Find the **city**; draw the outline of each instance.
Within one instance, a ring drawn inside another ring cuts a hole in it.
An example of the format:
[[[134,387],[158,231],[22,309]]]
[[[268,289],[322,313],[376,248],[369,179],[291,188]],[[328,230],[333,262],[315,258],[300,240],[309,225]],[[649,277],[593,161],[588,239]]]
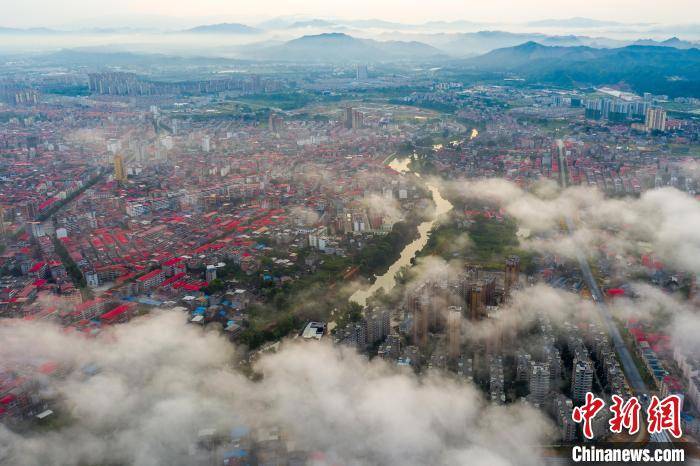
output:
[[[671,21],[606,21],[542,13],[532,20],[421,20],[369,11],[358,20],[355,13],[277,15],[244,22],[208,21],[182,13],[148,17],[149,27],[136,19],[70,26],[71,9],[39,23],[18,5],[15,18],[0,29],[0,328],[0,465],[245,465],[568,464],[576,448],[642,449],[683,455],[664,464],[694,464],[700,457],[700,46],[700,26]],[[638,428],[615,429],[617,401],[638,400]],[[675,428],[654,428],[653,410],[669,400],[678,400]],[[606,406],[587,419],[592,398]],[[595,1],[601,18],[616,9]]]

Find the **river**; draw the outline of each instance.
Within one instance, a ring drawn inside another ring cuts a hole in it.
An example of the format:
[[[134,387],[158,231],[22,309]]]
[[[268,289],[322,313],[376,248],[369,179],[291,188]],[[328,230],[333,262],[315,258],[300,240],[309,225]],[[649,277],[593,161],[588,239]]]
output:
[[[350,300],[364,306],[368,297],[381,288],[388,292],[395,286],[395,275],[404,265],[410,265],[411,261],[420,250],[426,245],[429,238],[430,232],[438,218],[451,210],[453,206],[449,201],[442,197],[436,183],[426,180],[425,184],[432,194],[433,200],[436,206],[434,210],[432,219],[421,223],[417,227],[419,235],[417,239],[406,245],[400,254],[400,256],[389,268],[384,274],[377,276],[375,281],[371,286],[357,290],[350,298]],[[410,173],[408,157],[403,159],[393,159],[389,166],[400,173]],[[417,172],[415,176],[420,176]]]

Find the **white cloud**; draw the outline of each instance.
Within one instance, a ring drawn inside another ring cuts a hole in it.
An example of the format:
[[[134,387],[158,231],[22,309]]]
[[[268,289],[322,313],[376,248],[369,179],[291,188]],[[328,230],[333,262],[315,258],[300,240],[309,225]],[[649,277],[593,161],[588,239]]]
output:
[[[663,188],[646,191],[638,198],[610,199],[596,189],[577,186],[558,191],[549,187],[536,189],[532,192],[523,190],[513,183],[500,179],[450,182],[447,188],[465,199],[474,199],[497,203],[523,227],[539,235],[523,244],[539,251],[560,254],[574,258],[577,247],[589,254],[596,254],[600,246],[618,254],[639,253],[648,243],[656,256],[669,265],[700,274],[700,209],[700,203],[689,195],[674,188]],[[577,229],[573,235],[558,231],[565,214],[574,220]]]
[[[474,387],[435,375],[419,379],[412,373],[399,372],[379,359],[370,363],[356,353],[324,344],[285,344],[280,352],[262,357],[255,366],[264,376],[261,382],[253,382],[234,370],[236,359],[233,346],[219,334],[186,325],[183,315],[161,312],[112,329],[94,340],[47,325],[23,322],[5,322],[0,328],[0,357],[5,364],[22,364],[53,360],[69,369],[64,379],[50,382],[63,399],[61,412],[68,412],[73,420],[63,429],[50,432],[18,435],[0,426],[0,451],[7,452],[10,463],[20,465],[48,465],[115,462],[135,465],[190,464],[189,448],[200,429],[212,427],[225,430],[242,422],[253,427],[268,424],[281,426],[302,449],[322,451],[346,464],[462,464],[466,457],[473,464],[540,464],[534,447],[548,434],[548,423],[536,411],[523,406],[489,407]],[[81,368],[87,363],[96,364],[101,372],[89,377]]]

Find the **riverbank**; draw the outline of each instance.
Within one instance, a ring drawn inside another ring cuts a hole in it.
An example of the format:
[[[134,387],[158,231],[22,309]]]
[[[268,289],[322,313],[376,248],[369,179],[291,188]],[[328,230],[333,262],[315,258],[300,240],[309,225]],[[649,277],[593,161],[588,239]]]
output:
[[[435,207],[432,218],[418,225],[418,237],[404,247],[396,261],[390,265],[386,272],[376,277],[371,286],[357,290],[350,298],[350,301],[365,307],[368,298],[380,289],[389,292],[395,287],[395,275],[403,267],[409,265],[418,252],[424,248],[429,239],[431,231],[440,216],[452,210],[453,206],[449,201],[442,196],[436,183],[426,180],[425,185],[431,193]],[[413,172],[409,165],[411,161],[407,158],[392,158],[388,166],[401,173],[413,173],[420,177],[420,174]]]

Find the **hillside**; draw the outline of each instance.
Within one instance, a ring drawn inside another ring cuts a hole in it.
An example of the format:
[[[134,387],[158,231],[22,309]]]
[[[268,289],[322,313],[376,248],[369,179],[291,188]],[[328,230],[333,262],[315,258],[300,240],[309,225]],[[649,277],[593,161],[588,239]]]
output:
[[[650,92],[675,96],[691,96],[700,97],[700,50],[696,48],[682,49],[665,46],[648,46],[634,45],[621,48],[601,49],[583,46],[572,47],[546,46],[533,42],[528,42],[518,46],[499,49],[466,61],[469,66],[481,70],[513,73],[534,81],[559,85],[588,84],[593,85],[625,83],[637,92]]]
[[[316,35],[308,35],[285,43],[281,45],[267,48],[256,53],[256,57],[270,60],[336,62],[359,61],[363,62],[401,60],[408,59],[423,59],[441,56],[442,52],[431,46],[420,42],[386,41],[378,41],[367,39],[360,39],[341,33],[327,33]]]

